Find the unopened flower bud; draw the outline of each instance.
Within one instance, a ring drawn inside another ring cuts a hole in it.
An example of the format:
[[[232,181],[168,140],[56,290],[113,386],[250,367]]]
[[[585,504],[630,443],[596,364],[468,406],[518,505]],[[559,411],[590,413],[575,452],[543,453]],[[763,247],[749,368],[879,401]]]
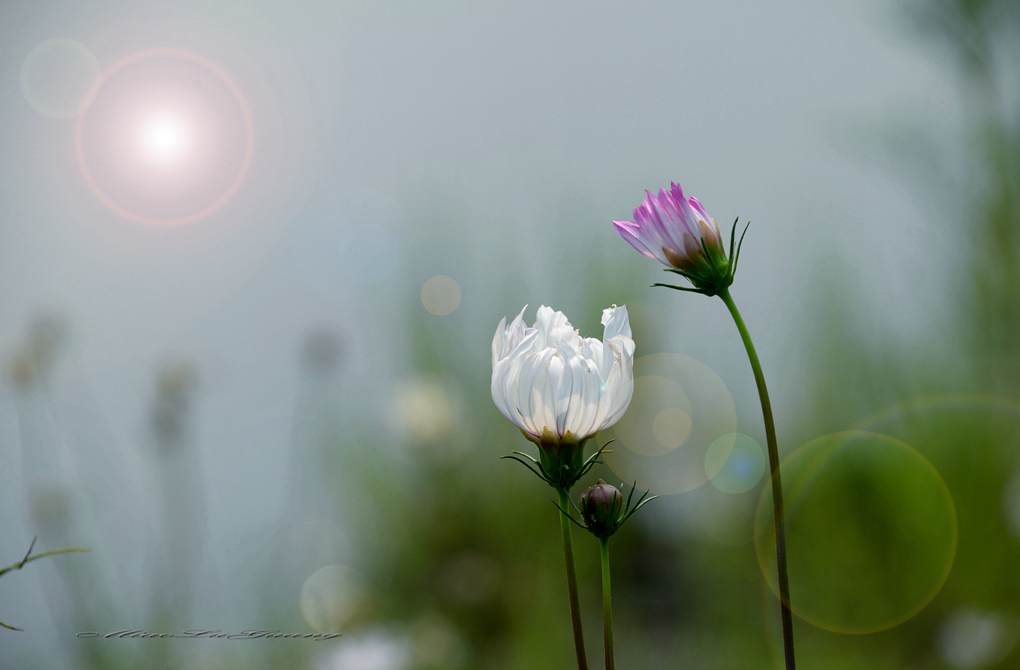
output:
[[[597,537],[607,537],[613,534],[622,523],[621,514],[624,504],[624,497],[617,488],[604,482],[601,478],[597,484],[587,489],[580,495],[579,506],[583,520],[589,531]]]
[[[656,259],[667,266],[668,271],[677,273],[689,280],[694,288],[680,290],[691,290],[711,296],[726,290],[733,283],[739,250],[734,250],[735,221],[731,235],[729,256],[725,250],[721,231],[696,197],[686,197],[679,184],[671,183],[671,190],[660,189],[657,196],[647,191],[647,197],[634,211],[634,221],[613,221],[615,228],[624,239],[646,257]],[[654,284],[658,286],[678,287],[665,284]]]

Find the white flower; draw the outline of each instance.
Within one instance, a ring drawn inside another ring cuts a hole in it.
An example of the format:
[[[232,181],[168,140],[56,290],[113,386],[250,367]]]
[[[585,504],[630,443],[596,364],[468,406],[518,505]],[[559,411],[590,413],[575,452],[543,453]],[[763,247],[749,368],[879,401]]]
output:
[[[614,306],[603,311],[604,336],[602,341],[592,338],[583,338],[572,327],[564,314],[545,306],[538,308],[536,325],[528,329],[523,320],[524,309],[507,327],[505,317],[501,320],[492,343],[492,367],[491,394],[496,407],[530,439],[538,444],[581,443],[599,431],[616,423],[625,412],[633,394],[633,359],[634,347],[626,307]]]
[[[374,630],[344,640],[338,644],[330,654],[321,660],[319,666],[320,670],[407,670],[410,666],[410,645],[407,639],[384,630]]]

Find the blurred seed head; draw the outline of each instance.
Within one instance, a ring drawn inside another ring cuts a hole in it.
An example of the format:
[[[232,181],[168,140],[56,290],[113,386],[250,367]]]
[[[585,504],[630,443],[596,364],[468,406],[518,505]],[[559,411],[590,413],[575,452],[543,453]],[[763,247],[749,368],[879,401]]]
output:
[[[71,493],[67,487],[55,481],[37,480],[30,485],[28,493],[28,504],[31,519],[33,523],[42,529],[54,532],[62,532],[66,530],[70,521],[72,512]]]
[[[313,327],[307,334],[301,348],[300,359],[303,370],[309,377],[322,380],[334,377],[338,372],[342,364],[345,348],[342,339],[331,327],[324,325]]]
[[[192,396],[198,385],[199,375],[197,367],[186,359],[164,363],[157,373],[156,382],[156,392],[151,411],[152,428],[161,448],[167,448],[180,443],[184,435],[190,413]]]
[[[26,340],[16,347],[10,358],[8,372],[10,378],[16,387],[24,389],[42,381],[48,376],[60,352],[65,348],[69,338],[68,328],[62,318],[52,313],[35,317],[30,323]]]

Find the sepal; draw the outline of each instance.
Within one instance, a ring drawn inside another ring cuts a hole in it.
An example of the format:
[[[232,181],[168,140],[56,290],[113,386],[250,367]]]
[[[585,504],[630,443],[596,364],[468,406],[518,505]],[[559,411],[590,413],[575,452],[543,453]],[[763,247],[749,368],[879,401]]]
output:
[[[583,458],[583,451],[587,438],[576,442],[569,433],[563,438],[553,441],[548,430],[541,440],[535,438],[526,432],[521,432],[539,447],[539,459],[524,452],[515,451],[500,458],[518,461],[553,488],[568,491],[597,464],[602,464],[601,455],[606,452],[606,447],[611,441],[607,443],[586,459]]]
[[[584,528],[600,539],[610,537],[643,506],[659,496],[644,492],[635,505],[633,500],[636,489],[636,481],[625,502],[622,494],[619,490],[600,479],[597,484],[585,490],[580,496],[577,505],[571,499],[571,505],[581,519],[580,521],[575,520],[570,513],[557,505],[576,525]]]
[[[718,295],[727,289],[734,281],[740,252],[749,224],[746,225],[739,241],[735,244],[735,230],[739,219],[736,219],[731,230],[730,250],[728,256],[720,241],[719,246],[707,244],[703,237],[700,241],[701,248],[698,253],[693,255],[694,261],[689,257],[681,267],[666,268],[664,271],[678,274],[692,283],[693,289],[669,284],[657,283],[651,285],[670,288],[676,290],[699,293],[708,296]]]

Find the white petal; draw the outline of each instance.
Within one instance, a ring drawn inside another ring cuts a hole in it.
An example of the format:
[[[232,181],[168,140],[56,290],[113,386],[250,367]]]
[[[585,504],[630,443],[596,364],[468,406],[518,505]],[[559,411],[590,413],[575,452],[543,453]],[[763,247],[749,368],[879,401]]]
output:
[[[601,322],[604,327],[604,333],[603,340],[608,340],[620,334],[627,336],[628,338],[632,337],[629,321],[629,316],[625,305],[619,306],[614,305],[604,310]]]
[[[593,364],[603,377],[607,376],[609,371],[609,366],[603,370],[603,351],[604,347],[602,341],[594,338],[583,338],[581,349],[581,354]]]
[[[616,360],[606,382],[606,393],[608,397],[608,412],[600,429],[608,427],[616,423],[625,412],[632,398],[634,389],[633,368],[634,341],[624,336],[618,336],[607,342],[607,348]]]
[[[509,330],[512,338],[516,340],[520,337],[522,337],[527,328],[525,321],[524,323],[523,315],[528,306],[529,305],[525,305],[517,316],[510,325]]]
[[[492,361],[492,365],[494,368],[497,362],[503,357],[503,347],[506,336],[506,317],[504,316],[499,323],[493,339],[491,349]]]
[[[551,349],[544,349],[520,357],[520,371],[514,387],[510,389],[510,396],[521,414],[525,430],[534,435],[540,436],[544,427],[554,427],[554,418],[551,423],[547,418],[553,412],[547,412],[540,387],[547,383],[548,367],[555,351]]]
[[[536,344],[538,336],[538,331],[534,328],[528,328],[524,333],[522,338],[514,344],[513,348],[506,354],[505,358],[515,358],[520,357],[536,349]]]
[[[509,420],[519,428],[525,428],[523,417],[513,401],[511,390],[516,384],[516,379],[519,372],[519,361],[504,360],[497,363],[493,370],[490,390],[493,401],[499,411]]]
[[[580,338],[563,313],[558,311],[554,311],[549,307],[543,305],[539,307],[535,327],[540,331],[538,346],[543,347],[555,346],[555,342],[566,342],[572,349],[579,350]]]
[[[506,318],[502,317],[494,337],[492,347],[492,358],[493,366],[499,360],[506,357],[511,350],[516,346],[525,335],[527,329],[523,317],[523,313],[527,308],[527,304],[521,311],[521,312],[511,323],[508,328],[506,325]]]
[[[631,338],[631,332],[626,305],[618,307],[614,306],[603,311],[602,323],[604,327],[603,343],[617,337]],[[616,360],[609,346],[604,346],[600,367],[604,379],[608,379],[609,373]]]
[[[599,371],[592,361],[578,357],[574,366],[573,394],[571,400],[570,415],[566,424],[566,428],[580,439],[591,436],[598,430],[600,419],[600,414],[599,410],[602,382]]]
[[[538,377],[538,383],[534,385],[531,396],[532,402],[532,420],[538,432],[543,432],[547,428],[553,432],[557,432],[557,406],[558,394],[564,374],[565,368],[562,358],[553,350],[547,348],[546,352],[551,352],[547,358],[543,355],[544,365],[544,373]]]

